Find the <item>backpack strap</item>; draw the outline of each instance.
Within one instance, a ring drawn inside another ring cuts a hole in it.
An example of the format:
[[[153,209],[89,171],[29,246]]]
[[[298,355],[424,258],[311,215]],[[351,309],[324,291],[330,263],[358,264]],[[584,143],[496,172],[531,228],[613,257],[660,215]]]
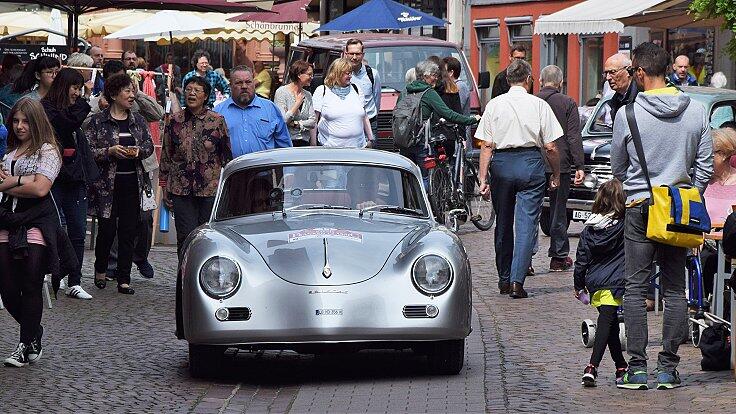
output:
[[[357,94],[359,94],[359,91],[357,85],[353,84],[351,84],[352,88],[354,89]]]
[[[625,110],[630,131],[642,171],[645,177],[650,193],[652,192],[652,187],[648,171],[647,163],[645,158],[640,134],[635,117],[634,108],[634,104],[633,102],[626,105]]]
[[[369,65],[365,64],[367,75],[371,83],[371,86],[374,87],[375,83],[374,74],[372,69]]]

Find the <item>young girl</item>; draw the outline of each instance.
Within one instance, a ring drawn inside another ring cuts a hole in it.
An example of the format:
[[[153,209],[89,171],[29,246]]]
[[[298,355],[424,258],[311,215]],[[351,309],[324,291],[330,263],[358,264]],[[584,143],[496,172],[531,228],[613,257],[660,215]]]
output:
[[[614,178],[600,186],[592,208],[592,212],[580,237],[575,264],[574,275],[575,295],[577,299],[586,290],[590,297],[590,304],[598,309],[599,313],[592,355],[582,378],[582,386],[591,387],[596,385],[597,371],[607,345],[616,366],[616,378],[623,376],[627,368],[619,337],[619,325],[617,312],[622,303],[624,288],[624,230],[625,198],[621,182]]]
[[[56,232],[60,228],[58,215],[49,194],[52,185],[60,169],[61,159],[54,137],[54,132],[39,102],[27,97],[19,100],[10,111],[8,122],[12,126],[8,139],[8,151],[0,171],[0,206],[6,214],[17,216],[25,214],[30,216],[11,227],[6,219],[0,222],[0,293],[4,305],[10,314],[20,324],[20,340],[15,350],[4,362],[6,366],[21,367],[38,360],[42,355],[41,338],[44,330],[40,325],[43,307],[42,286],[45,274],[49,268],[56,245]],[[17,242],[24,237],[27,243]]]

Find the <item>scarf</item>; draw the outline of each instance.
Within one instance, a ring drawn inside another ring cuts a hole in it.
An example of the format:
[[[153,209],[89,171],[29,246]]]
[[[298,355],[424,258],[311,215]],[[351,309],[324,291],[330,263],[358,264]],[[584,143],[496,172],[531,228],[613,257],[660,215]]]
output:
[[[336,85],[331,88],[332,92],[336,94],[340,99],[344,100],[347,95],[349,94],[351,89],[352,89],[351,85],[349,85],[345,87],[341,87],[337,85]]]

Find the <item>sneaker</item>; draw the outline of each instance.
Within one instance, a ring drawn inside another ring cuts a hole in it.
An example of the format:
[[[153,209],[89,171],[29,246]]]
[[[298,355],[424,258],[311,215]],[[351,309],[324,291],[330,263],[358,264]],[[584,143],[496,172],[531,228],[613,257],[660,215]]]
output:
[[[596,387],[597,370],[595,366],[589,364],[584,370],[584,375],[583,375],[581,384],[585,387]]]
[[[43,327],[39,324],[39,332],[36,337],[30,344],[28,347],[28,359],[30,363],[35,363],[42,357],[43,349],[41,344],[41,340],[44,332]]]
[[[67,289],[67,285],[66,278],[62,278],[60,281],[60,285],[59,289],[61,290],[65,290]]]
[[[138,268],[138,270],[142,277],[146,278],[150,278],[149,279],[154,277],[154,270],[152,266],[148,260],[144,260],[142,261],[136,262],[136,264]]]
[[[659,372],[657,376],[657,390],[663,390],[676,388],[682,385],[678,371],[675,369],[672,373],[668,372]]]
[[[16,348],[10,356],[4,360],[4,365],[8,367],[23,367],[29,364],[28,355],[28,348],[25,344],[21,342],[17,346]]]
[[[80,285],[70,286],[66,291],[66,294],[68,297],[80,299],[89,300],[93,298],[90,294],[85,291]]]
[[[549,267],[551,272],[562,272],[570,270],[572,267],[572,260],[569,256],[565,258],[551,258]]]
[[[647,390],[649,389],[647,381],[648,381],[648,375],[646,371],[634,371],[628,370],[624,372],[621,378],[616,380],[616,385],[618,388],[636,390]]]
[[[615,372],[615,377],[616,381],[617,381],[622,378],[623,378],[624,375],[628,370],[627,366],[622,368],[617,368]]]

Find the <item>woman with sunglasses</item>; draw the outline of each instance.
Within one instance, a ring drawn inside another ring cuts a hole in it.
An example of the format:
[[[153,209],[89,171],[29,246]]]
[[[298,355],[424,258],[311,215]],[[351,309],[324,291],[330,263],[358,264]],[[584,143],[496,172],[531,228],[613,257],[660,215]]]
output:
[[[221,168],[232,159],[231,145],[225,120],[221,115],[207,108],[206,103],[211,91],[211,87],[204,77],[194,76],[187,79],[184,84],[185,109],[172,115],[164,131],[159,181],[164,192],[163,201],[168,208],[172,209],[176,217],[177,245],[179,254],[184,241],[191,231],[208,220],[212,210],[218,185]]]

